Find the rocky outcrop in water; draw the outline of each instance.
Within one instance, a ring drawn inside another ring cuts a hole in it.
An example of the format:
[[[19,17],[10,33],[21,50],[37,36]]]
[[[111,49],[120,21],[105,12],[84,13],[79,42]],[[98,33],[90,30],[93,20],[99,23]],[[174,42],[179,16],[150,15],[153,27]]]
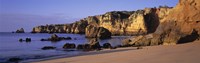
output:
[[[92,25],[100,27],[103,27],[109,30],[112,34],[113,35],[129,35],[144,34],[151,33],[155,31],[158,26],[160,22],[161,21],[162,21],[164,17],[166,17],[171,9],[171,7],[161,7],[159,8],[147,8],[143,10],[131,11],[116,11],[108,12],[104,14],[101,15],[91,16],[88,17],[75,22],[70,24],[64,24],[50,25],[46,25],[38,26],[33,28],[32,33],[85,33],[86,28],[88,25]]]
[[[22,28],[21,28],[17,30],[16,33],[25,33],[24,29]]]
[[[91,38],[87,44],[79,44],[77,47],[77,49],[86,51],[97,50],[101,50],[101,47],[97,39],[96,38],[92,38],[92,40]]]
[[[26,41],[27,42],[31,42],[31,38],[26,38],[24,41],[21,37],[19,40],[21,42]]]
[[[73,43],[67,43],[65,44],[64,44],[63,48],[65,49],[76,48],[76,45]]]
[[[63,40],[71,40],[73,38],[69,37],[60,37],[55,34],[52,34],[50,38],[45,39],[41,39],[41,41],[50,41],[55,42]]]
[[[132,41],[129,43],[134,43],[129,45],[157,45],[161,44],[166,45],[173,45],[178,43],[182,43],[191,42],[197,40],[199,40],[200,32],[200,0],[179,0],[179,2],[176,7],[172,9],[168,15],[161,21],[160,20],[160,24],[156,30],[151,36],[150,38],[146,37],[149,35],[147,35],[135,37],[140,39],[137,41]]]

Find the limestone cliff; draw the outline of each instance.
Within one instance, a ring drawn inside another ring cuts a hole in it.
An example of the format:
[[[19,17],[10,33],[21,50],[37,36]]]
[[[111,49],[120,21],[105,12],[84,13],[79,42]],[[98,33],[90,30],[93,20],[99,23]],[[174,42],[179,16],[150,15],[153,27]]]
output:
[[[181,43],[190,42],[195,40],[198,39],[198,38],[200,34],[200,17],[199,19],[200,15],[200,0],[179,0],[179,2],[176,7],[172,9],[172,10],[169,14],[163,21],[159,26],[155,33],[154,34],[155,39],[154,37],[152,41],[153,42],[159,42],[165,44],[172,44]]]
[[[151,33],[155,31],[158,26],[160,22],[161,21],[162,21],[165,16],[167,16],[171,9],[170,7],[163,7],[159,8],[147,8],[143,10],[131,11],[116,11],[108,12],[104,14],[101,15],[91,16],[88,17],[75,22],[70,24],[64,24],[50,25],[46,25],[38,26],[33,28],[32,33],[85,33],[85,29],[89,24],[92,25],[106,28],[107,29],[113,34],[111,35],[129,35],[144,34]]]
[[[85,33],[85,28],[86,28],[88,24],[87,21],[81,20],[70,24],[56,24],[52,25],[54,24],[50,25],[47,25],[43,26],[45,25],[38,26],[33,28],[32,33],[74,33],[78,34]]]
[[[137,37],[137,39],[135,39],[139,41],[130,41],[129,45],[157,45],[161,44],[166,45],[171,45],[179,43],[183,43],[195,41],[195,40],[199,40],[200,34],[200,4],[200,0],[179,0],[179,2],[176,7],[173,8],[165,18],[163,18],[155,32],[153,34],[149,34],[153,37],[147,37],[150,35],[145,35],[141,37],[142,36]]]
[[[105,27],[100,27],[92,25],[88,25],[86,28],[85,36],[88,38],[97,38],[104,39],[111,38],[111,32],[104,28]]]

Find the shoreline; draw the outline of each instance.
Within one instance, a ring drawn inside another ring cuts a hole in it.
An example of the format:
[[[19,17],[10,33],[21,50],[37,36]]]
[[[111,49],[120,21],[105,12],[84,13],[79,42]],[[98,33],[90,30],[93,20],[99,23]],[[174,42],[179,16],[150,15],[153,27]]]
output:
[[[68,58],[82,56],[93,55],[104,54],[116,52],[119,52],[133,50],[138,50],[137,47],[120,47],[122,48],[112,49],[105,49],[98,51],[94,50],[96,51],[81,52],[83,53],[76,55],[64,55],[54,56],[46,58],[34,59],[27,60],[21,61],[19,62],[21,63],[34,62],[46,61],[51,60],[57,59]]]
[[[79,52],[79,50],[72,50],[72,53],[69,49],[70,52],[62,48],[63,45],[67,43],[73,43],[77,45],[82,44],[84,44],[88,42],[89,40],[84,37],[84,35],[68,34],[57,34],[61,37],[69,36],[76,39],[69,40],[65,41],[65,40],[57,42],[46,41],[44,42],[40,41],[41,38],[47,38],[52,34],[40,33],[36,34],[26,33],[11,33],[8,32],[4,33],[0,33],[2,34],[1,37],[3,39],[0,46],[2,47],[2,48],[0,53],[2,54],[0,58],[0,63],[3,62],[10,62],[10,59],[17,58],[17,60],[12,61],[14,62],[23,61],[32,60],[30,61],[37,59],[50,58],[55,57],[53,58],[60,57],[66,57],[79,56],[79,53],[82,53],[82,51]],[[108,42],[113,46],[117,46],[121,44],[121,40],[125,39],[127,36],[114,36],[110,39],[102,40],[100,44],[101,45],[103,46],[104,43],[108,43]],[[58,48],[51,50],[43,50],[41,49],[45,46],[53,46]],[[26,39],[27,37],[32,39],[32,41],[30,42],[25,42],[27,41],[20,42],[19,39]],[[18,52],[14,54],[13,53],[13,52]],[[7,44],[8,45],[3,45],[3,44]],[[83,52],[83,53],[87,54],[84,52]],[[14,37],[9,37],[12,36]],[[102,49],[101,51],[103,51]]]
[[[134,62],[145,63],[149,62],[152,63],[188,63],[196,63],[200,62],[200,60],[197,59],[200,58],[200,50],[199,52],[200,45],[200,41],[196,41],[194,42],[186,43],[182,44],[172,45],[167,45],[151,46],[147,46],[142,48],[144,49],[138,49],[140,50],[133,49],[136,47],[119,48],[111,50],[106,49],[99,52],[94,51],[92,52],[86,53],[88,54],[83,54],[78,56],[66,57],[60,57],[37,61],[31,61],[34,63],[65,63],[63,62],[72,63],[112,63],[113,61],[119,63],[123,62],[126,63],[130,63]],[[121,50],[123,51],[120,51]]]

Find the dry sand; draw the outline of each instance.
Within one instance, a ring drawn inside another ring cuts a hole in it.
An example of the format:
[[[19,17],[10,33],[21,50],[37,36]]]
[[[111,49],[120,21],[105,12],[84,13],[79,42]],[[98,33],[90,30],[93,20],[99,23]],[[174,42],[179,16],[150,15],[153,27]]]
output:
[[[62,58],[47,60],[35,62],[38,63],[199,63],[200,61],[200,41],[196,41],[194,42],[188,43],[176,45],[172,45],[164,46],[166,45],[154,46],[143,47],[143,49],[135,50],[135,47],[121,48],[116,49],[114,50],[118,52],[101,53],[103,52],[108,51],[115,51],[113,50],[106,50],[97,52],[102,54],[95,54],[79,56],[64,58]]]

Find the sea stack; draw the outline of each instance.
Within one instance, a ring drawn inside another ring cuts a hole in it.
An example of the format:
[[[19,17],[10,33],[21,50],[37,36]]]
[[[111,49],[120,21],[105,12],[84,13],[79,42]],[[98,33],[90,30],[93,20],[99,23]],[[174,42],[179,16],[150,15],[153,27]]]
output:
[[[24,29],[22,28],[21,28],[17,30],[16,33],[25,33]]]

